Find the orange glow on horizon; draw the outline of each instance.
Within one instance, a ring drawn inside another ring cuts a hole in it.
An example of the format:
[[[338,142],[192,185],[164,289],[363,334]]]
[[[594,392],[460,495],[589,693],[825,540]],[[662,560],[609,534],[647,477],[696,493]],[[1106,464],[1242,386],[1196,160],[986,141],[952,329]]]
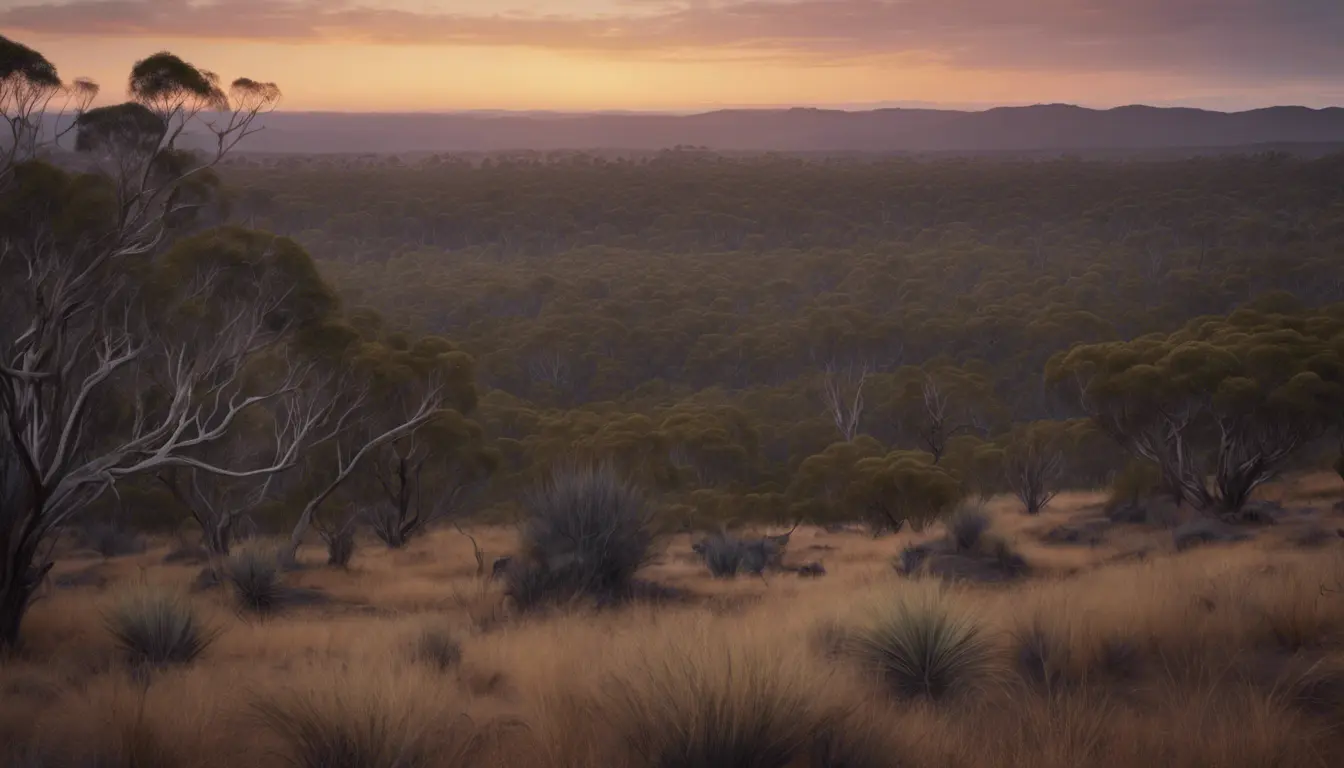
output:
[[[630,53],[570,51],[518,46],[431,46],[317,42],[301,43],[237,42],[203,39],[54,37],[24,34],[20,39],[48,56],[66,79],[90,75],[103,86],[102,102],[120,98],[125,77],[133,61],[157,50],[169,50],[228,79],[240,76],[277,81],[285,95],[281,109],[295,111],[606,110],[691,110],[741,106],[852,105],[897,101],[955,104],[1008,104],[1065,102],[1093,106],[1229,99],[1247,101],[1246,107],[1291,103],[1326,106],[1318,92],[1278,86],[1257,95],[1243,87],[1232,93],[1193,79],[1153,73],[961,70],[910,56],[873,57],[847,62],[822,63],[778,56],[730,59],[707,50],[704,57],[661,58]]]

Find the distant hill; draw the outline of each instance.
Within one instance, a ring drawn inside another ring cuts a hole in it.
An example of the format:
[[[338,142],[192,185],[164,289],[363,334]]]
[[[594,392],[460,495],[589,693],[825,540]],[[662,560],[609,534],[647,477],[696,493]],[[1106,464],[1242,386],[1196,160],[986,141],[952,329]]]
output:
[[[1064,104],[967,111],[923,109],[887,109],[848,111],[801,108],[781,110],[724,110],[689,115],[643,114],[468,113],[430,114],[278,112],[265,118],[266,129],[247,140],[248,152],[313,153],[338,152],[473,152],[584,149],[653,150],[688,144],[723,151],[974,152],[1134,150],[1236,147],[1252,145],[1331,144],[1344,142],[1344,108],[1277,107],[1233,114],[1193,109],[1134,106],[1098,111]]]

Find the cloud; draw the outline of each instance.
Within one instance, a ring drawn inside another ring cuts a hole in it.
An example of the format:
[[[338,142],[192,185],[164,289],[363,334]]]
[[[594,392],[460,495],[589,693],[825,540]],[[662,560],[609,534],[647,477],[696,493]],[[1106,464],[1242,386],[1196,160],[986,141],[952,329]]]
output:
[[[820,63],[879,58],[932,61],[958,68],[1009,70],[1151,72],[1258,80],[1330,80],[1344,77],[1344,0],[607,0],[578,13],[573,2],[530,2],[531,10],[506,13],[471,12],[471,0],[459,0],[451,6],[377,4],[379,0],[278,0],[76,0],[72,2],[19,5],[0,12],[0,29],[60,35],[181,37],[298,42],[362,41],[393,44],[515,46],[666,57],[766,56],[808,59]]]

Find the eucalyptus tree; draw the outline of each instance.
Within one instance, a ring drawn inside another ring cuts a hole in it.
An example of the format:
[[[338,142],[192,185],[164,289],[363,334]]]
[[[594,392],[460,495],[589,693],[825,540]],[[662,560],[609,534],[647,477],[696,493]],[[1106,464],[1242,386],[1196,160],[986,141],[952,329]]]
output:
[[[1283,313],[1248,307],[1225,318],[1203,318],[1172,334],[1154,334],[1126,342],[1080,346],[1052,360],[1047,375],[1076,399],[1098,426],[1136,456],[1153,462],[1161,469],[1163,484],[1197,509],[1229,516],[1238,512],[1257,488],[1275,476],[1293,455],[1340,423],[1344,408],[1344,307],[1336,306],[1315,312]]]
[[[278,451],[253,463],[217,463],[201,451],[228,437],[252,409],[294,396],[305,369],[299,363],[262,382],[249,375],[250,364],[260,356],[279,353],[304,326],[322,320],[326,299],[292,287],[286,275],[304,268],[285,257],[293,251],[277,241],[267,264],[283,275],[251,284],[230,264],[231,245],[218,241],[183,250],[171,246],[210,192],[210,169],[257,127],[256,118],[277,103],[277,87],[240,78],[225,92],[217,76],[164,52],[137,62],[129,75],[127,104],[87,110],[93,86],[83,80],[64,86],[51,63],[28,47],[0,37],[0,107],[13,137],[0,159],[0,280],[6,297],[0,308],[0,619],[0,646],[13,645],[35,590],[50,564],[47,547],[59,529],[122,477],[183,467],[240,479],[271,474],[287,467],[285,444],[302,438],[308,428],[298,424],[287,432]],[[48,105],[64,94],[74,105],[75,147],[88,172],[73,175],[38,160],[42,152],[61,149],[34,132],[48,119]],[[205,130],[214,139],[210,151],[191,154],[174,146],[188,126]]]
[[[362,471],[381,458],[384,465],[407,463],[391,471],[407,470],[410,481],[417,462],[422,470],[430,461],[450,455],[439,453],[451,446],[437,440],[440,432],[420,433],[434,423],[443,426],[474,407],[476,399],[472,359],[442,339],[428,337],[411,344],[398,335],[384,340],[361,340],[353,344],[344,375],[327,388],[310,394],[320,403],[332,398],[339,402],[359,404],[357,408],[341,407],[340,413],[345,414],[322,451],[310,456],[306,468],[307,498],[282,555],[292,562],[309,530],[315,526],[328,539],[333,531],[348,533],[355,520],[350,513],[334,522],[319,518],[324,505]],[[406,513],[409,529],[397,536],[409,536],[419,531],[420,523],[410,516],[414,494],[408,488]],[[401,493],[388,486],[390,492],[400,500]]]
[[[884,455],[862,459],[854,465],[853,476],[848,489],[848,497],[851,505],[874,530],[900,531],[907,522],[918,531],[954,507],[963,497],[962,480],[934,462],[931,455],[917,451],[895,451]]]
[[[233,530],[238,521],[269,498],[280,472],[241,476],[213,471],[212,467],[256,465],[293,468],[302,453],[334,437],[365,403],[360,397],[320,396],[341,382],[340,369],[331,359],[352,343],[336,316],[336,302],[305,253],[293,241],[235,228],[211,230],[178,242],[162,259],[157,282],[189,291],[193,297],[164,319],[159,334],[184,353],[202,356],[220,352],[220,329],[249,309],[262,313],[260,322],[292,326],[283,343],[265,343],[241,354],[237,376],[243,389],[265,392],[283,388],[283,394],[239,413],[232,427],[214,439],[191,447],[185,453],[195,461],[207,464],[168,465],[153,473],[201,526],[203,545],[214,555],[228,555]],[[148,381],[150,388],[163,382]]]
[[[1030,515],[1040,514],[1059,492],[1064,473],[1067,453],[1076,443],[1075,432],[1081,429],[1081,425],[1070,422],[1041,421],[1018,425],[1003,438],[1002,461],[1007,485],[1022,504],[1025,512]]]
[[[413,407],[420,387],[430,380],[445,386],[442,408],[420,428],[379,445],[370,456],[363,474],[364,485],[373,491],[364,513],[375,535],[390,548],[402,548],[435,521],[457,521],[469,508],[473,497],[482,491],[501,461],[498,451],[488,444],[481,426],[465,417],[476,405],[471,359],[441,338],[427,337],[394,354],[391,359],[409,375],[390,388],[381,406],[394,408],[394,421]]]

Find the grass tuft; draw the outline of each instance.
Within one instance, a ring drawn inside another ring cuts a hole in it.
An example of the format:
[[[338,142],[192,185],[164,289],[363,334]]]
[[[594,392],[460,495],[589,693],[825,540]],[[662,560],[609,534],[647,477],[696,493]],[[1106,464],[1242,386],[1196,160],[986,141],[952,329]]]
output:
[[[938,700],[979,690],[993,679],[997,670],[995,646],[983,630],[970,619],[953,613],[939,600],[898,600],[877,608],[865,625],[852,632],[848,644],[852,653],[881,677],[892,692],[903,699],[924,698]]]
[[[486,747],[482,733],[465,714],[450,715],[438,711],[431,702],[421,702],[390,689],[376,689],[343,679],[331,681],[331,688],[292,691],[257,699],[251,709],[265,730],[278,740],[281,757],[294,768],[419,768],[433,765],[466,766]]]
[[[619,733],[619,742],[630,752],[620,764],[653,768],[786,768],[809,754],[820,735],[833,733],[843,712],[826,703],[815,682],[773,656],[740,648],[713,644],[693,651],[674,649],[636,663],[631,670],[608,681],[606,698],[598,713]]]
[[[218,633],[206,626],[188,600],[178,593],[156,588],[140,588],[122,596],[104,620],[116,644],[134,667],[158,667],[191,663],[201,656],[216,638]]]
[[[957,552],[971,552],[976,550],[981,538],[991,527],[991,522],[989,517],[983,509],[971,506],[960,506],[946,521],[946,527],[951,540]]]
[[[277,554],[265,550],[248,548],[235,553],[224,563],[224,577],[231,587],[239,606],[246,611],[262,614],[268,614],[278,610],[283,602],[285,593]]]

